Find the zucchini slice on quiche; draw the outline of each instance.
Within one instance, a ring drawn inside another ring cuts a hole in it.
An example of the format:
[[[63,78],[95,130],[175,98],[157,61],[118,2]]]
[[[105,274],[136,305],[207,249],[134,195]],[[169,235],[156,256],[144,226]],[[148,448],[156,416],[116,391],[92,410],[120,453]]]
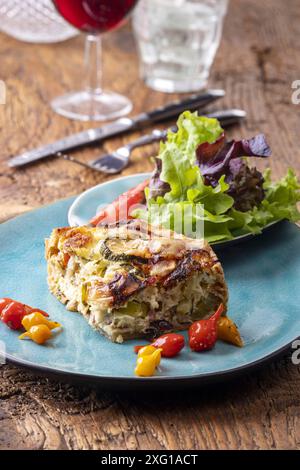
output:
[[[226,308],[228,295],[222,267],[211,247],[202,240],[191,239],[168,230],[152,226],[138,220],[131,220],[126,222],[95,227],[56,228],[46,242],[46,257],[48,264],[48,282],[50,291],[70,310],[82,313],[90,325],[112,341],[120,343],[125,340],[144,337],[153,338],[167,332],[187,329],[192,322],[210,316],[222,302]]]

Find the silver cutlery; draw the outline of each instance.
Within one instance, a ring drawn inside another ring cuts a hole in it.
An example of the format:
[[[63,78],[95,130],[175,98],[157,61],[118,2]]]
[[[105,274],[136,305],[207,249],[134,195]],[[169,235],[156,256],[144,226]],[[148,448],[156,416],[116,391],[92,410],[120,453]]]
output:
[[[109,174],[115,174],[121,172],[129,163],[130,157],[133,150],[139,147],[145,146],[165,139],[169,129],[164,130],[155,129],[151,133],[134,140],[112,152],[104,155],[88,163],[82,162],[69,155],[60,152],[55,156],[90,169]],[[213,113],[206,114],[207,117],[213,117],[218,119],[223,127],[225,127],[239,122],[246,117],[246,112],[238,109],[228,109],[230,110],[217,111]],[[170,130],[174,132],[176,131],[177,127],[173,125]]]
[[[222,89],[212,89],[197,95],[193,95],[180,101],[177,101],[141,114],[132,118],[122,118],[98,128],[94,128],[68,136],[55,142],[27,152],[13,158],[8,161],[8,166],[13,167],[19,167],[39,160],[50,156],[54,156],[58,153],[62,153],[73,149],[97,143],[114,136],[127,132],[144,128],[152,124],[166,121],[173,118],[177,118],[179,114],[185,110],[194,110],[201,109],[218,99],[224,97],[225,93]]]

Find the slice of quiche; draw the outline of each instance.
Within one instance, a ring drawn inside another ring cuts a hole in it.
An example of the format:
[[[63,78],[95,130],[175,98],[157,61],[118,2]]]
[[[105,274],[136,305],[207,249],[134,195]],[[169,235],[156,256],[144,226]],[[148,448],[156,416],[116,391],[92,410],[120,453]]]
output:
[[[112,341],[120,343],[129,339],[145,337],[153,338],[167,332],[187,329],[192,322],[212,314],[222,302],[226,308],[228,294],[222,267],[211,247],[202,240],[191,239],[160,228],[151,226],[139,220],[132,220],[127,222],[93,228],[86,226],[71,228],[56,228],[46,242],[46,257],[48,264],[48,282],[50,290],[69,310],[81,312],[92,327],[98,330]]]

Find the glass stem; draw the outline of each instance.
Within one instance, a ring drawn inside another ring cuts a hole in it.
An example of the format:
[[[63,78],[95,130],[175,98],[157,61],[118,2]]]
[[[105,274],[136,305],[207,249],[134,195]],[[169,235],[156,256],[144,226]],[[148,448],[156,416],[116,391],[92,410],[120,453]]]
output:
[[[95,35],[90,34],[86,35],[85,48],[85,55],[84,59],[85,73],[86,89],[89,93],[94,95],[102,93],[102,41],[100,35]]]

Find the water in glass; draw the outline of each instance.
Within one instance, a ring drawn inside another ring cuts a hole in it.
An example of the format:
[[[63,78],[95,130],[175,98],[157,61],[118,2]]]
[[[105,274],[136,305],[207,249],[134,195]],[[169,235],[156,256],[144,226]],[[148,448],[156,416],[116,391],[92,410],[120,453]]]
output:
[[[134,25],[141,61],[141,74],[148,85],[155,89],[166,92],[190,92],[205,87],[209,74],[210,69],[220,42],[222,31],[223,19],[226,12],[228,0],[141,0],[136,9],[134,16]]]

